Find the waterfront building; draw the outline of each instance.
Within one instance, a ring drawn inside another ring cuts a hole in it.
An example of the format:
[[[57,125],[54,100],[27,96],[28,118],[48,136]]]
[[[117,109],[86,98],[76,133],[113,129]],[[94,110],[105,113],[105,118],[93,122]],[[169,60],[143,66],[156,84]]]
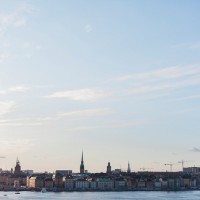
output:
[[[100,190],[112,190],[114,187],[114,183],[112,179],[110,178],[98,178],[97,181],[97,188]]]
[[[180,189],[181,187],[181,177],[177,177],[173,178],[175,179],[175,184],[174,188],[176,189]]]
[[[137,183],[135,178],[134,178],[129,177],[125,179],[125,183],[127,188],[130,189],[136,188],[137,187]]]
[[[89,188],[89,182],[87,180],[83,179],[77,179],[75,182],[75,188],[78,190],[88,190]]]
[[[84,165],[83,156],[83,152],[82,150],[82,154],[80,168],[80,173],[83,174],[84,172]]]
[[[125,182],[124,178],[121,177],[117,178],[116,178],[114,183],[116,184],[114,184],[116,189],[124,189],[125,187]]]
[[[8,177],[11,175],[7,173],[1,173],[0,176],[0,186],[2,187],[6,186],[8,181]]]
[[[185,175],[183,177],[182,175],[181,183],[181,187],[188,188],[190,187],[191,183],[190,182],[191,180],[191,176]]]
[[[97,182],[93,179],[89,182],[90,184],[90,189],[92,190],[96,190],[97,188]]]
[[[18,180],[14,180],[14,188],[18,188],[22,185],[20,185],[20,181]]]
[[[155,182],[152,180],[147,180],[146,183],[146,188],[150,189],[149,190],[154,188],[155,186]]]
[[[62,174],[58,173],[57,173],[55,174],[54,174],[52,178],[53,178],[54,183],[54,187],[59,188],[63,188],[64,184],[63,179],[64,178]]]
[[[168,178],[168,188],[171,189],[175,188],[175,179],[173,178]]]
[[[162,189],[166,189],[168,187],[168,183],[167,179],[162,179],[161,185],[162,187]]]
[[[145,188],[146,187],[146,183],[145,179],[141,178],[140,178],[137,183],[137,187],[140,188]]]
[[[65,186],[64,186],[66,190],[73,190],[75,186],[75,182],[72,176],[66,176],[65,179]]]
[[[14,183],[17,182],[19,182],[19,185],[24,186],[26,186],[26,182],[27,178],[26,174],[25,174],[22,173],[17,175],[13,174],[9,175],[7,178],[7,184],[6,185],[14,187]]]
[[[27,178],[27,187],[29,188],[36,189],[40,189],[44,187],[44,183],[45,175],[43,174],[34,174],[36,175],[32,175]]]
[[[48,177],[44,179],[44,187],[47,189],[52,189],[54,185],[53,179],[50,177]]]
[[[192,177],[190,184],[190,187],[194,189],[197,187],[197,181],[196,177]]]
[[[108,162],[107,169],[106,173],[109,174],[111,173],[111,167],[110,162]]]
[[[161,179],[156,179],[155,182],[155,188],[157,189],[161,189]]]

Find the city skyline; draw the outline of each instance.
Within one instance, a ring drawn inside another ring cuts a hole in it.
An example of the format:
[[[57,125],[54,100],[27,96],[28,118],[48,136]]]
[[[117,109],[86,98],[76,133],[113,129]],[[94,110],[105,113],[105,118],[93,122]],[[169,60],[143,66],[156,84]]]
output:
[[[128,161],[133,171],[138,171],[142,168],[151,168],[156,171],[163,171],[170,168],[165,163],[178,163],[173,166],[174,171],[181,171],[181,165],[178,161],[192,161],[184,164],[188,166],[200,166],[199,124],[200,106],[199,102],[200,94],[200,36],[200,15],[199,10],[200,2],[196,0],[188,1],[177,1],[137,0],[133,1],[125,0],[93,1],[87,0],[83,2],[77,0],[69,1],[16,0],[0,1],[0,132],[0,167],[4,169],[11,169],[18,155],[24,169],[33,168],[34,171],[52,171],[56,169],[71,169],[78,172],[80,168],[80,151],[84,149],[84,167],[92,172],[99,171],[105,171],[108,161],[115,168],[127,169]]]

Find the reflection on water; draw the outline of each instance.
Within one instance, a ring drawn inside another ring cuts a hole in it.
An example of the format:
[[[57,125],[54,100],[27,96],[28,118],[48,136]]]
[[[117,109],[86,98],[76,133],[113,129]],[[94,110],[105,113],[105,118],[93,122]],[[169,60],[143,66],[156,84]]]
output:
[[[182,192],[67,192],[55,193],[47,192],[49,193],[31,192],[20,192],[20,194],[15,194],[15,192],[0,192],[0,200],[18,200],[16,199],[23,200],[27,199],[30,200],[62,200],[66,199],[75,200],[104,200],[111,200],[118,199],[123,200],[127,199],[127,200],[131,199],[140,200],[157,200],[155,199],[164,200],[174,199],[183,200],[195,200],[200,199],[200,191],[186,191]]]

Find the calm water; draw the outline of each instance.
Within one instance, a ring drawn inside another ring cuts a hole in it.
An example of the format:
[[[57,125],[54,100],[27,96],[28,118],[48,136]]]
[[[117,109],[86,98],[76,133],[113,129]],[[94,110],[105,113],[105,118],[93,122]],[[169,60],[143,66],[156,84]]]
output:
[[[10,200],[8,199],[22,200],[26,199],[27,200],[67,200],[67,199],[74,200],[110,200],[117,199],[124,200],[126,199],[131,200],[129,199],[138,200],[168,200],[172,199],[185,200],[199,200],[200,198],[200,191],[189,191],[185,192],[73,192],[69,193],[65,192],[57,193],[53,193],[47,192],[49,193],[31,192],[21,192],[20,194],[16,194],[13,192],[0,192],[0,200]],[[3,196],[6,194],[8,196]]]

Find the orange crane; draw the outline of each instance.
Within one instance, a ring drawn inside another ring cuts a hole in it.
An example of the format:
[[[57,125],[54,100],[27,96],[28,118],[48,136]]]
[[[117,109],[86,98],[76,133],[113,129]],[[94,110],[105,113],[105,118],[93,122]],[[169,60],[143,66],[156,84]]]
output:
[[[195,162],[193,161],[188,161],[182,160],[177,162],[182,164],[182,172],[184,168],[184,163],[187,162]]]
[[[175,164],[171,163],[168,163],[164,164],[165,166],[169,165],[170,167],[170,172],[172,172],[172,166]]]

